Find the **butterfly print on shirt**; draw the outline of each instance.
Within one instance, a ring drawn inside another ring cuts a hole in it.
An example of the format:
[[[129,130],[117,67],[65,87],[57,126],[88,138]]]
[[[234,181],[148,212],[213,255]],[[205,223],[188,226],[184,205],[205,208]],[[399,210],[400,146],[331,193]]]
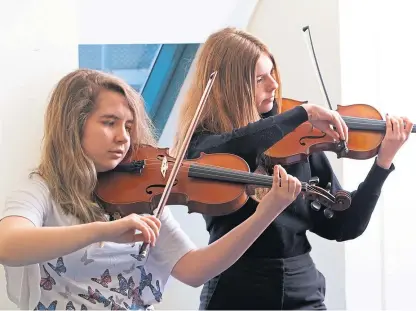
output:
[[[119,288],[111,288],[110,291],[116,292],[123,295],[123,296],[127,296],[128,283],[124,276],[120,273],[117,276],[117,277],[119,281]]]
[[[129,274],[133,272],[135,268],[135,264],[133,263],[131,267],[127,270],[123,270],[123,271],[125,274]]]
[[[88,287],[88,295],[84,294],[77,294],[81,297],[85,299],[94,304],[96,304],[96,301],[104,304],[104,307],[106,307],[112,302],[103,296],[99,290],[95,289],[95,293],[93,290],[89,285]]]
[[[116,297],[115,295],[117,303],[113,300],[113,296],[111,296],[108,298],[111,302],[111,310],[127,310],[120,305],[123,300],[122,298],[120,302],[117,297],[117,295]]]
[[[69,289],[69,287],[67,284],[65,287],[65,293],[61,292],[59,292],[60,295],[67,299],[70,297],[71,293]]]
[[[66,310],[76,310],[74,306],[72,301],[69,301],[66,306],[65,309]],[[84,304],[81,305],[81,310],[88,310]]]
[[[100,279],[96,278],[91,278],[91,280],[101,285],[106,288],[108,288],[108,284],[112,281],[112,279],[109,273],[109,269],[106,269],[103,274],[102,274]]]
[[[45,272],[46,276],[46,278],[41,277],[40,286],[42,288],[48,291],[50,291],[51,290],[53,285],[56,285],[56,283],[55,281],[48,272],[45,267],[46,266],[42,266]]]
[[[152,283],[152,274],[150,273],[146,274],[145,267],[141,266],[136,267],[141,271],[141,279],[139,287],[140,289],[140,295],[145,287],[149,287],[151,290],[156,301],[160,302],[162,297],[162,292],[161,294],[159,280],[156,280],[156,288]]]
[[[86,265],[87,265],[95,261],[93,260],[95,259],[88,259],[87,256],[87,250],[85,250],[85,252],[83,256],[81,258],[81,262],[85,263],[83,264]]]
[[[41,311],[45,310],[52,311],[56,310],[57,302],[57,300],[54,300],[47,308],[43,303],[39,302],[38,303],[35,309],[33,310],[43,310]]]
[[[122,298],[119,299],[117,295],[114,297],[116,298],[116,302],[117,304],[121,304],[122,303],[124,299]]]
[[[144,309],[145,307],[143,300],[138,296],[133,296],[132,299],[132,303],[133,304],[129,305],[125,302],[123,302],[124,306],[128,309],[131,310],[135,310]]]
[[[56,266],[55,266],[48,262],[48,264],[60,277],[61,275],[61,273],[66,273],[67,270],[64,264],[62,256],[61,258],[60,256],[57,260]]]
[[[137,261],[142,262],[145,260],[141,258],[140,259],[139,254],[130,254],[131,256],[137,260]]]
[[[72,302],[73,301],[69,301],[66,306],[65,310],[76,310]]]
[[[151,283],[150,288],[157,302],[161,302],[162,296],[162,292],[161,294],[159,280],[156,280],[156,287],[154,287]]]

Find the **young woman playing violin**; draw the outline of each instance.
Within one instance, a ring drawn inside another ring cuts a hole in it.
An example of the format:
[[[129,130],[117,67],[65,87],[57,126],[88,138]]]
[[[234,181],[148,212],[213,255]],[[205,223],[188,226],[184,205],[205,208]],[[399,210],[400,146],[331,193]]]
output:
[[[373,166],[365,179],[351,195],[352,201],[349,209],[335,214],[330,220],[322,214],[311,210],[310,205],[299,197],[284,212],[279,215],[235,264],[206,283],[203,288],[200,299],[200,309],[243,309],[247,310],[278,309],[327,309],[324,303],[325,289],[325,278],[316,268],[310,254],[311,247],[306,236],[307,229],[328,240],[344,241],[356,238],[364,232],[380,195],[383,184],[388,176],[394,169],[392,162],[396,153],[407,139],[413,124],[406,118],[387,117],[387,131]],[[337,112],[309,104],[302,105],[281,114],[276,114],[281,92],[279,76],[273,56],[265,45],[252,35],[234,28],[226,28],[211,35],[199,50],[194,76],[181,110],[176,144],[180,144],[184,131],[188,127],[209,72],[218,69],[218,76],[189,146],[187,158],[197,158],[202,153],[232,153],[245,159],[253,172],[260,164],[267,167],[267,160],[262,154],[301,124],[307,121],[335,138],[348,140],[348,130]],[[333,192],[341,187],[324,153],[310,154],[309,159],[285,167],[288,173],[303,181],[308,181],[313,176],[319,177],[320,186],[325,187],[330,182]],[[204,216],[210,236],[209,243],[214,243],[256,212],[259,204],[251,197],[241,209],[225,216],[215,217]],[[331,132],[329,124],[335,125],[339,132]]]
[[[128,85],[116,77],[92,70],[76,70],[61,79],[52,93],[46,112],[42,157],[38,168],[30,174],[21,187],[8,196],[0,227],[0,263],[5,265],[9,298],[21,309],[49,310],[132,309],[148,309],[161,300],[166,282],[170,275],[191,286],[199,286],[222,272],[235,262],[270,224],[300,193],[301,185],[298,179],[287,174],[283,168],[276,166],[272,188],[253,215],[211,245],[198,249],[181,229],[168,209],[164,209],[161,216],[131,214],[116,220],[108,220],[105,209],[94,198],[94,190],[100,173],[112,170],[121,162],[128,152],[145,144],[155,146],[151,125],[145,111],[142,98]],[[141,261],[137,254],[143,241],[153,246],[146,261]]]

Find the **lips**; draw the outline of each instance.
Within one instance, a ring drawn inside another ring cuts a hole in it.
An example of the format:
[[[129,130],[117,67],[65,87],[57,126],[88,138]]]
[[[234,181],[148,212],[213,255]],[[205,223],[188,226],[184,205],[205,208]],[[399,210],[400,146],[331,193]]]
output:
[[[125,153],[121,150],[116,150],[114,151],[110,151],[110,153],[118,155],[122,155]]]

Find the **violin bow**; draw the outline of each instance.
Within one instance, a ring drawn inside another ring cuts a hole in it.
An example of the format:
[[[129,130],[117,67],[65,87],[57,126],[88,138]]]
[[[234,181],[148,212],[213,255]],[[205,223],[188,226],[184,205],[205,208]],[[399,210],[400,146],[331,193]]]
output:
[[[211,89],[217,75],[217,71],[214,71],[209,78],[202,96],[197,108],[196,112],[188,129],[183,143],[181,145],[177,156],[168,179],[166,186],[161,196],[160,200],[156,209],[156,217],[159,218],[162,214],[173,185],[183,161],[185,154],[190,142],[191,138],[206,102]],[[147,258],[150,249],[150,245],[144,241],[140,248],[138,256],[139,259],[143,259]]]
[[[308,36],[310,44],[310,56],[315,65],[315,70],[320,82],[320,88],[323,95],[330,109],[330,110],[334,110],[332,105],[325,87],[321,72],[318,63],[313,45],[311,34],[309,26],[306,26],[301,29],[304,33],[308,32]],[[347,142],[345,140],[341,140],[340,142],[339,149],[341,150],[338,156],[338,158],[342,157],[342,155],[345,155],[349,151],[347,146]],[[307,40],[305,39],[306,44],[307,44]]]
[[[320,88],[323,95],[330,109],[330,110],[334,110],[325,87],[321,72],[318,63],[316,56],[315,51],[313,44],[310,30],[309,26],[306,26],[301,29],[304,33],[308,32],[308,38],[310,43],[310,47],[309,46],[306,41],[308,41],[305,39],[306,44],[309,49],[309,53],[311,58],[315,65],[315,70],[320,82]]]

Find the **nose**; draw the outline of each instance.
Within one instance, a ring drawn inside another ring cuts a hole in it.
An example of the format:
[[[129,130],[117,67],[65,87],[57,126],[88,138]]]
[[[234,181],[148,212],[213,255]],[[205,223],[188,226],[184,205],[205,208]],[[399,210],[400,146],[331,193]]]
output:
[[[127,131],[125,127],[121,127],[117,132],[116,137],[116,141],[119,143],[123,144],[128,142],[130,138],[129,132]]]
[[[269,91],[273,91],[277,89],[279,85],[278,85],[277,81],[272,77],[274,76],[270,76],[269,87]]]

